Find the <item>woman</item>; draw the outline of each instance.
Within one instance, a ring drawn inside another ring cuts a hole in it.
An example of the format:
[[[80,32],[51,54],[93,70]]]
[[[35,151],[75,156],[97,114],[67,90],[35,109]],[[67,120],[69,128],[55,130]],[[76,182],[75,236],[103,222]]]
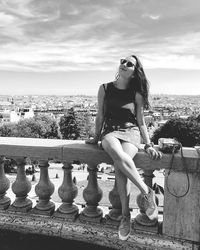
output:
[[[145,184],[137,170],[133,160],[140,147],[141,139],[140,135],[141,135],[145,144],[145,150],[151,158],[156,159],[161,158],[161,153],[155,150],[150,140],[144,118],[143,110],[149,108],[148,93],[148,83],[141,63],[135,55],[132,55],[120,60],[120,64],[117,76],[115,81],[105,84],[100,85],[98,93],[98,110],[95,123],[95,136],[86,141],[86,143],[93,144],[97,144],[100,139],[103,148],[110,156],[114,163],[117,186],[122,206],[122,217],[118,232],[120,239],[125,240],[127,239],[130,233],[131,222],[129,205],[130,189],[130,181],[134,183],[139,189],[143,195],[143,202],[146,209],[146,215],[152,220],[156,219],[158,215],[157,206],[155,200],[155,195],[152,189]]]

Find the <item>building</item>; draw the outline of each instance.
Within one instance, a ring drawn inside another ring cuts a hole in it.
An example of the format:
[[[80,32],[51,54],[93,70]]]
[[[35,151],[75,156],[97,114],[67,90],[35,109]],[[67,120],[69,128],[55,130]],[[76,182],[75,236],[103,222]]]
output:
[[[34,112],[32,108],[23,108],[19,110],[19,115],[21,119],[33,118],[34,116]]]
[[[20,120],[20,116],[19,115],[16,111],[12,110],[13,111],[9,110],[2,110],[4,111],[0,111],[0,122],[3,123],[7,123],[9,122],[16,123]]]

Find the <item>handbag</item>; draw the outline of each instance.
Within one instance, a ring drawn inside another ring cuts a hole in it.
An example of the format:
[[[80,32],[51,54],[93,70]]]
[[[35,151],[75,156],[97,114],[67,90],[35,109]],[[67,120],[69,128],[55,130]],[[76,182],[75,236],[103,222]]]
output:
[[[159,138],[158,142],[159,150],[164,153],[176,153],[181,147],[181,143],[177,140],[174,138]]]

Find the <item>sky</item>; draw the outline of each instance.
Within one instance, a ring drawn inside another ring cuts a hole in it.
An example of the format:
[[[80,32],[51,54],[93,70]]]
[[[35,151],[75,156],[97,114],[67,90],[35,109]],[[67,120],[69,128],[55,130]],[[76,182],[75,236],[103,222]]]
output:
[[[117,72],[120,59],[132,54],[137,55],[141,61],[150,84],[150,94],[163,94],[200,95],[200,0],[44,0],[0,0],[0,75],[1,89],[0,94],[19,95],[34,94],[57,95],[80,94],[96,95],[100,84],[113,81]]]

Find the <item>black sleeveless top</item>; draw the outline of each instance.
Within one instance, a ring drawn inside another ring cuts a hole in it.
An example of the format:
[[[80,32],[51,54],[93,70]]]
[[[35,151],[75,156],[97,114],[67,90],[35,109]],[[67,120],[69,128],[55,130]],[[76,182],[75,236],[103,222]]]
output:
[[[134,91],[130,87],[126,89],[119,89],[114,86],[113,82],[108,83],[106,87],[104,84],[105,94],[105,122],[111,121],[116,125],[118,124],[131,123],[137,127],[137,123],[135,113],[135,96]]]

